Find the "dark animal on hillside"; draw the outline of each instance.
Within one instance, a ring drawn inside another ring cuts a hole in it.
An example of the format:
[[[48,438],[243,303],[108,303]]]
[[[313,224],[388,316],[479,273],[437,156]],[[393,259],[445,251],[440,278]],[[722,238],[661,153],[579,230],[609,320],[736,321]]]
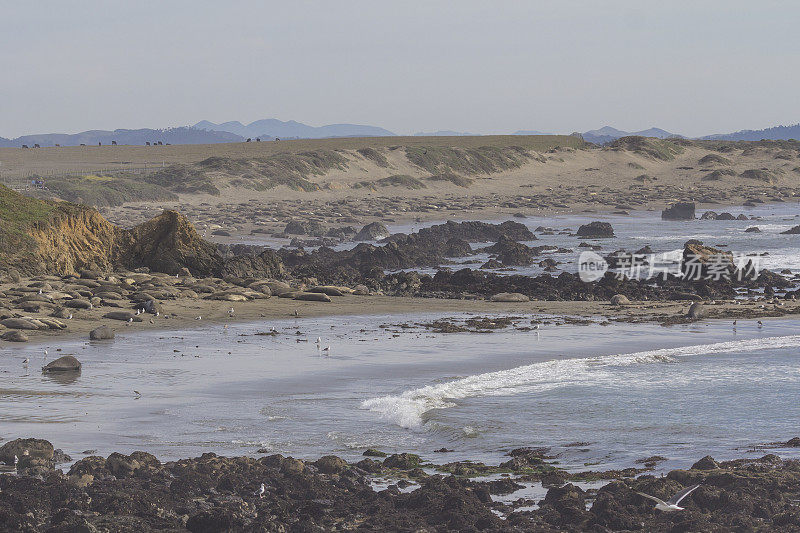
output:
[[[117,145],[117,142],[114,140],[112,140],[112,145]]]
[[[22,147],[23,149],[27,149],[29,148],[28,145],[24,145],[23,143]]]
[[[34,144],[34,148],[40,148],[40,145],[38,144]]]
[[[146,144],[146,146],[150,146],[152,144],[148,141],[144,144]]]
[[[250,143],[248,142],[251,142],[251,138],[247,138],[246,141],[246,142]]]

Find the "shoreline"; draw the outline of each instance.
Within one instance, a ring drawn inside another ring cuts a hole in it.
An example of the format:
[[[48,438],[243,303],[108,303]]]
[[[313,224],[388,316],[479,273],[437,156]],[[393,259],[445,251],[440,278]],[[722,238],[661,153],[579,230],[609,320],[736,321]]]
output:
[[[369,317],[435,313],[447,318],[447,314],[503,315],[510,314],[618,322],[649,323],[667,325],[697,322],[684,316],[693,300],[665,301],[635,301],[623,306],[615,306],[606,301],[562,301],[532,300],[528,302],[493,302],[481,299],[457,299],[375,295],[369,296],[347,295],[333,298],[331,302],[311,302],[275,297],[238,302],[227,302],[214,300],[180,299],[159,301],[163,315],[158,317],[145,313],[141,322],[128,323],[123,321],[101,318],[105,313],[122,308],[106,307],[77,311],[73,319],[63,321],[68,327],[63,330],[24,330],[32,345],[44,344],[58,340],[75,340],[88,337],[89,332],[101,325],[106,325],[119,334],[128,335],[146,331],[171,331],[229,324],[255,323],[261,321],[337,316],[358,316]],[[763,302],[755,300],[729,301],[705,303],[706,311],[701,320],[738,320],[800,317],[800,302],[795,303],[788,301],[781,307],[770,306],[762,309]],[[26,344],[1,341],[0,349]],[[235,309],[233,318],[228,314],[231,308]],[[0,332],[11,331],[3,327]]]

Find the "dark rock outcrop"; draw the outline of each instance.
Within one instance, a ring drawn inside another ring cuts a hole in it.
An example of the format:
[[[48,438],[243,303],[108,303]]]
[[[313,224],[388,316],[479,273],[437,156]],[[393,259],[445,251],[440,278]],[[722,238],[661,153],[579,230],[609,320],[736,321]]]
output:
[[[577,236],[587,238],[606,238],[615,237],[614,232],[611,224],[607,222],[593,221],[593,222],[580,226],[576,234]]]
[[[695,202],[679,202],[671,205],[662,211],[661,218],[664,220],[693,220],[695,217]]]

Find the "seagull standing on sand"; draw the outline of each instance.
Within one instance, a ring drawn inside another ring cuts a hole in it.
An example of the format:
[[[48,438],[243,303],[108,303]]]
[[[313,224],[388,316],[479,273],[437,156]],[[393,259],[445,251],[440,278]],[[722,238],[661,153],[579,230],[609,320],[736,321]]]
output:
[[[331,349],[330,345],[329,345],[322,349],[323,352],[327,352],[326,354],[327,356],[330,352],[330,348]]]
[[[22,362],[23,366],[27,367],[29,363],[29,358],[26,357]]]
[[[671,498],[665,502],[659,498],[640,492],[636,493],[640,495],[656,502],[656,509],[667,512],[684,510],[684,508],[678,505],[681,501],[700,486],[700,484],[699,484],[683,489],[677,493]]]
[[[321,344],[321,337],[318,337],[316,341],[314,342],[319,345]]]

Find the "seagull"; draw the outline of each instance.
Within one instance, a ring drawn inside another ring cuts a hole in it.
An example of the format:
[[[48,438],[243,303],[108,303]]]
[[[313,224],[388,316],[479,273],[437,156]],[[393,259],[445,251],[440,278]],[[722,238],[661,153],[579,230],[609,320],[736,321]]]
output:
[[[43,294],[42,293],[42,289],[40,288],[38,292],[39,295]]]
[[[296,317],[300,316],[299,315],[298,309],[295,309],[294,312],[294,316]]]
[[[46,356],[48,355],[48,351],[46,348],[43,353],[45,357]]]
[[[321,337],[318,337],[316,341],[314,342],[317,344],[321,344]]]
[[[535,330],[539,330],[539,324],[535,324],[534,326],[533,324],[533,329]]]
[[[679,511],[685,508],[677,506],[683,499],[700,486],[700,483],[691,487],[685,488],[678,492],[671,498],[665,502],[659,498],[640,492],[636,493],[640,495],[656,502],[655,508],[659,510],[668,512],[675,511]]]
[[[757,323],[759,329],[761,329],[763,326],[763,324],[761,320],[758,320]]]
[[[265,491],[266,491],[266,487],[264,483],[261,483],[260,488],[253,494],[256,496],[263,499]]]
[[[235,311],[233,307],[231,307],[228,312],[228,314],[231,318],[234,315]]]
[[[137,390],[134,390],[133,391],[136,395],[138,397],[136,398],[141,397],[141,393]]]
[[[138,310],[137,308],[136,313],[137,316],[141,314],[141,310],[139,308]]]
[[[134,321],[133,317],[131,317],[128,319],[128,323],[132,323]]]
[[[330,352],[330,345],[327,346],[321,350],[324,352]]]
[[[199,315],[194,319],[196,320],[200,320],[203,318]]]
[[[72,319],[73,318],[73,314],[71,313],[70,313],[67,318],[70,319]]]
[[[23,363],[22,361],[23,366],[27,366],[29,363],[29,358],[26,357],[23,361]]]

